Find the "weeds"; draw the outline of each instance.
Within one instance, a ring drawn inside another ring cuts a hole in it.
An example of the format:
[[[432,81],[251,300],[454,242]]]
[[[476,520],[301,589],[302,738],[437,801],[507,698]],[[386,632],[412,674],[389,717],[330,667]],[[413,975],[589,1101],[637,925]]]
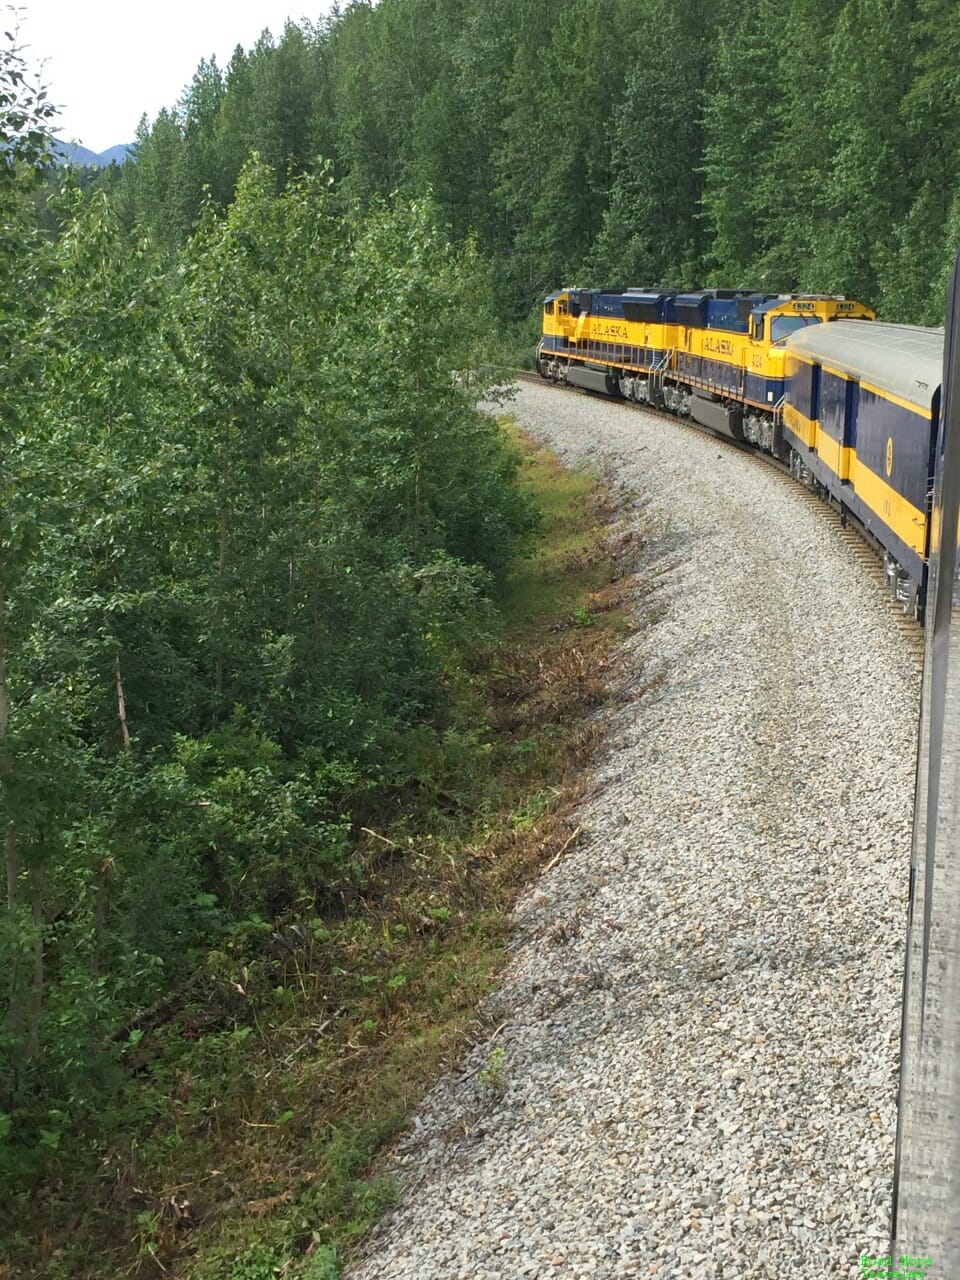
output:
[[[507,1084],[506,1051],[501,1045],[491,1050],[485,1067],[478,1072],[477,1079],[480,1086],[485,1095],[491,1099],[501,1099],[505,1093]]]

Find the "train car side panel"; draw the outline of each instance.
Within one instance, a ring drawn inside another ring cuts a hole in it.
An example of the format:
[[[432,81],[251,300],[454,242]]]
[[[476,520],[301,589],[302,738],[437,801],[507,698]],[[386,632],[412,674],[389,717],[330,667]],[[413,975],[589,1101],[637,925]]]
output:
[[[823,364],[821,368],[820,389],[820,413],[814,446],[818,456],[835,479],[842,483],[850,480],[854,450],[859,392],[859,383],[842,372]]]
[[[932,428],[930,414],[869,384],[861,384],[853,483],[854,491],[867,510],[867,525],[885,542],[894,540],[900,549],[906,549],[915,568],[924,559],[927,542],[927,521],[928,463]],[[901,560],[907,570],[912,567]]]

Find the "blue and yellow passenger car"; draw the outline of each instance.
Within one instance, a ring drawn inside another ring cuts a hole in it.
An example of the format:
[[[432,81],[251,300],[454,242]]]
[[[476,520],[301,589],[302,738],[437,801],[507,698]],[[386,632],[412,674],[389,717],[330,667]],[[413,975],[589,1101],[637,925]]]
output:
[[[884,548],[888,580],[904,606],[919,612],[925,592],[929,537],[930,492],[939,409],[943,348],[943,331],[878,323],[867,325],[839,322],[821,330],[808,329],[792,338],[787,349],[787,380],[783,419],[783,435],[793,469],[801,480],[813,479],[844,511],[853,514]]]

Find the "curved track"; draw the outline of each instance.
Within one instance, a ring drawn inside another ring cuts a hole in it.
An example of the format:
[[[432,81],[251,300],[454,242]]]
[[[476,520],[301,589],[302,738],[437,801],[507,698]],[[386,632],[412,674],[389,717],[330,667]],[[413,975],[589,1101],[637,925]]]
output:
[[[865,568],[886,588],[886,581],[883,569],[883,549],[874,536],[849,511],[843,519],[839,510],[832,500],[799,483],[793,476],[788,465],[772,455],[763,452],[749,444],[717,436],[707,428],[662,409],[641,406],[630,401],[619,401],[582,388],[569,386],[562,388],[566,393],[599,401],[619,404],[623,407],[701,433],[722,448],[738,451],[752,458],[757,464],[769,467],[804,495],[804,500],[816,504],[823,517],[834,530],[836,538],[843,539],[853,532],[863,545],[855,551]],[[888,590],[890,608],[916,662],[922,667],[923,655],[923,639],[922,628],[913,614],[905,612]],[[545,381],[540,375],[517,370],[514,375],[517,382],[543,387]]]
[[[515,955],[491,1014],[500,1028],[494,1045],[480,1045],[462,1072],[439,1083],[397,1153],[395,1168],[409,1183],[403,1204],[373,1237],[351,1280],[512,1280],[516,1277],[855,1277],[860,1253],[883,1253],[889,1214],[902,965],[919,669],[861,544],[832,525],[822,504],[757,461],[679,423],[543,386],[521,385],[512,412],[571,462],[602,468],[630,493],[649,548],[637,582],[637,607],[654,620],[625,653],[625,683],[656,688],[624,706],[611,723],[611,753],[579,818],[587,837],[530,892],[517,910]],[[484,1067],[493,1048],[504,1051],[495,1089]]]

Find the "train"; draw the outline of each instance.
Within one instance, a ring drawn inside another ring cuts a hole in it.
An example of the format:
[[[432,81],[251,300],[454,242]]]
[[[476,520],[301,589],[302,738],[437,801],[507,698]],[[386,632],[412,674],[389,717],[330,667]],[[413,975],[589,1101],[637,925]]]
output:
[[[842,296],[777,294],[749,290],[569,289],[553,292],[544,299],[536,362],[539,375],[553,381],[670,411],[732,440],[771,455],[838,509],[843,517],[855,520],[882,552],[887,584],[904,609],[923,623],[930,557],[932,488],[941,397],[944,331],[879,322],[871,308]]]

